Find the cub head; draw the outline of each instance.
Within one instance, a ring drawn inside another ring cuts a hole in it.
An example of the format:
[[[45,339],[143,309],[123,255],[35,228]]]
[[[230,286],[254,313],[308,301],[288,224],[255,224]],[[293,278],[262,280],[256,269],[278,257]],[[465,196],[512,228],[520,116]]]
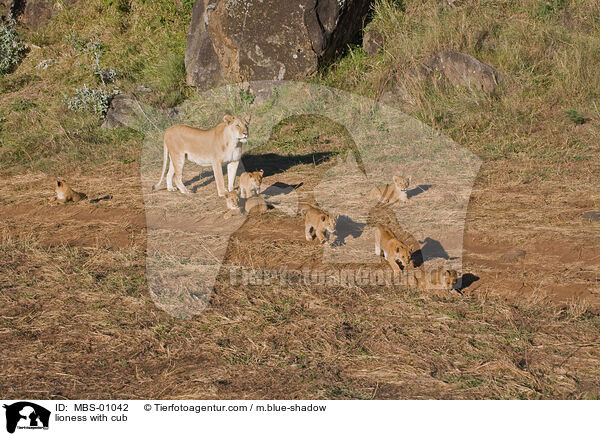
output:
[[[394,183],[399,190],[406,191],[408,188],[410,184],[410,177],[394,176],[393,175],[393,179]]]
[[[452,289],[457,282],[458,278],[458,274],[456,270],[445,270],[443,273],[443,282],[445,286],[446,289]]]
[[[411,260],[410,249],[409,251],[406,247],[399,243],[395,243],[394,246],[393,251],[395,258],[401,262],[403,266],[408,266]]]
[[[248,173],[249,177],[249,184],[248,188],[256,193],[258,193],[260,190],[261,185],[264,172],[262,169],[259,171],[250,172]]]
[[[66,192],[70,187],[68,183],[65,180],[61,179],[57,179],[55,187],[55,192]]]
[[[234,190],[235,191],[227,192],[226,195],[226,203],[228,208],[233,210],[237,210],[239,207],[239,196],[238,192]]]
[[[321,228],[326,230],[330,233],[333,234],[335,233],[336,222],[336,218],[324,213],[320,216],[321,226]]]
[[[247,115],[241,119],[230,115],[225,115],[223,119],[225,123],[227,128],[230,132],[238,141],[243,143],[247,142],[249,128],[250,116],[251,115]]]

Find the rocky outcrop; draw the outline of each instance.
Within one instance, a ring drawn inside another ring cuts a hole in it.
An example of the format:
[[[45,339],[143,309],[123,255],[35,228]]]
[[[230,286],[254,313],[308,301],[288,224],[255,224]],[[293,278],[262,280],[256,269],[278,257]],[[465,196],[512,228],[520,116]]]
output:
[[[14,17],[20,21],[23,25],[33,30],[47,23],[54,14],[57,11],[72,3],[75,0],[62,0],[58,1],[54,0],[0,0],[0,17],[6,18],[12,13]]]
[[[138,128],[147,121],[151,124],[151,119],[159,120],[160,119],[176,119],[180,114],[180,110],[176,108],[162,109],[150,108],[139,103],[136,98],[123,94],[119,94],[112,99],[108,110],[103,121],[102,128],[112,130],[122,127]],[[149,88],[144,88],[144,92],[151,92],[145,90]]]
[[[136,100],[124,94],[120,94],[115,96],[112,100],[101,127],[107,129],[115,129],[119,127],[126,126],[131,123],[133,117],[140,111],[139,106]]]
[[[482,62],[470,55],[450,50],[446,50],[437,54],[427,61],[425,65],[424,71],[436,73],[440,73],[448,79],[454,86],[466,86],[473,89],[491,93],[496,91],[500,78],[500,74],[497,69],[490,65]]]
[[[7,18],[10,14],[13,2],[12,0],[0,0],[0,21],[1,21]]]
[[[377,53],[383,47],[384,39],[382,34],[375,28],[371,28],[366,31],[363,36],[363,48],[367,54],[371,56]]]
[[[26,0],[24,9],[21,18],[21,22],[29,28],[34,29],[48,22],[52,16],[54,11],[53,8],[53,2],[50,0]]]
[[[225,81],[297,79],[315,71],[320,64],[327,63],[359,33],[373,0],[302,0],[298,2],[285,2],[277,0],[248,1],[236,0],[197,0],[194,6],[185,59],[188,84],[206,89]]]

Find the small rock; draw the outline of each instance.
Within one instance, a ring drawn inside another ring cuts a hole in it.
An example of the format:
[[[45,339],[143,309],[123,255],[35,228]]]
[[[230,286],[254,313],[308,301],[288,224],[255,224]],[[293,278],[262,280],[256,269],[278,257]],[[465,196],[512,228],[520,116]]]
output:
[[[510,250],[509,250],[501,255],[501,260],[504,262],[514,262],[520,259],[525,257],[526,253],[526,251],[521,249],[514,248]]]
[[[588,221],[600,221],[600,212],[596,211],[587,211],[582,214],[582,219]]]
[[[121,94],[114,97],[112,100],[104,121],[101,127],[103,128],[112,130],[120,127],[128,125],[139,110],[136,100],[124,94]]]
[[[500,74],[497,69],[490,65],[482,62],[470,55],[450,50],[446,50],[435,55],[425,64],[425,68],[431,73],[438,72],[442,74],[455,86],[466,86],[472,89],[480,90],[488,93],[492,93],[496,91],[500,77]]]
[[[152,92],[152,89],[144,86],[142,85],[140,85],[136,87],[136,91],[138,92],[142,92],[147,93]]]
[[[111,68],[105,68],[100,70],[95,73],[103,82],[107,83],[111,83],[118,77],[117,71]]]
[[[372,27],[364,33],[363,38],[363,42],[362,46],[366,53],[370,56],[375,55],[383,46],[384,40],[383,36],[376,28]]]

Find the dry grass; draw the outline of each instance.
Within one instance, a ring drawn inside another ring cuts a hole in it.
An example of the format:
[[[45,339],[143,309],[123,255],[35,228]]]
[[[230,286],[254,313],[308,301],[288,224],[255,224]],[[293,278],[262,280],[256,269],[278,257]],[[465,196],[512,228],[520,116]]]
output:
[[[130,130],[101,131],[96,116],[66,112],[59,96],[89,80],[84,60],[75,56],[63,36],[74,26],[82,38],[96,33],[108,44],[104,64],[123,73],[118,86],[128,93],[141,83],[159,91],[147,102],[167,106],[191,92],[181,85],[180,58],[162,59],[165,50],[181,55],[189,18],[189,2],[133,2],[134,9],[125,15],[100,0],[79,3],[41,31],[23,36],[37,46],[14,74],[0,78],[0,160],[4,174],[0,182],[0,346],[4,376],[0,386],[0,398],[92,398],[540,398],[599,399],[600,268],[598,223],[580,221],[581,212],[600,208],[598,157],[593,153],[598,142],[598,22],[598,3],[591,0],[566,0],[560,8],[545,10],[539,1],[462,1],[457,8],[441,10],[437,1],[378,2],[373,24],[387,37],[383,53],[370,58],[356,48],[315,81],[374,97],[437,51],[447,47],[467,52],[498,67],[508,79],[493,99],[440,83],[412,85],[413,103],[402,105],[407,113],[435,127],[486,159],[476,182],[466,219],[464,269],[478,278],[461,295],[426,292],[388,286],[308,286],[304,283],[259,285],[231,284],[228,273],[235,266],[297,269],[323,266],[323,248],[303,242],[300,218],[275,213],[250,219],[227,243],[224,265],[206,310],[191,319],[175,319],[157,307],[148,290],[146,224],[138,164],[142,135]],[[302,154],[346,149],[345,134],[322,120],[301,118],[277,126],[267,144],[255,153]],[[46,208],[55,175],[68,176],[76,187],[92,195],[113,194],[113,202]],[[304,182],[297,194],[307,197],[333,163],[302,162],[265,182]],[[502,261],[501,254],[515,248],[526,250],[525,256],[512,262]],[[564,112],[573,108],[588,121],[576,125]],[[44,71],[35,67],[44,59],[56,59],[54,66]]]

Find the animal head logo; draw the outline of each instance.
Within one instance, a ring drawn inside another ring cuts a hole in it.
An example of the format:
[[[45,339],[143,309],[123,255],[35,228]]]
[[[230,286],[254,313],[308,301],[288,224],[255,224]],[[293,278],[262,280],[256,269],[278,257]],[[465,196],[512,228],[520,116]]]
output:
[[[6,417],[6,428],[8,433],[14,433],[17,428],[30,429],[48,429],[51,412],[43,407],[31,402],[21,401],[23,402],[17,402],[10,405],[4,405]]]

